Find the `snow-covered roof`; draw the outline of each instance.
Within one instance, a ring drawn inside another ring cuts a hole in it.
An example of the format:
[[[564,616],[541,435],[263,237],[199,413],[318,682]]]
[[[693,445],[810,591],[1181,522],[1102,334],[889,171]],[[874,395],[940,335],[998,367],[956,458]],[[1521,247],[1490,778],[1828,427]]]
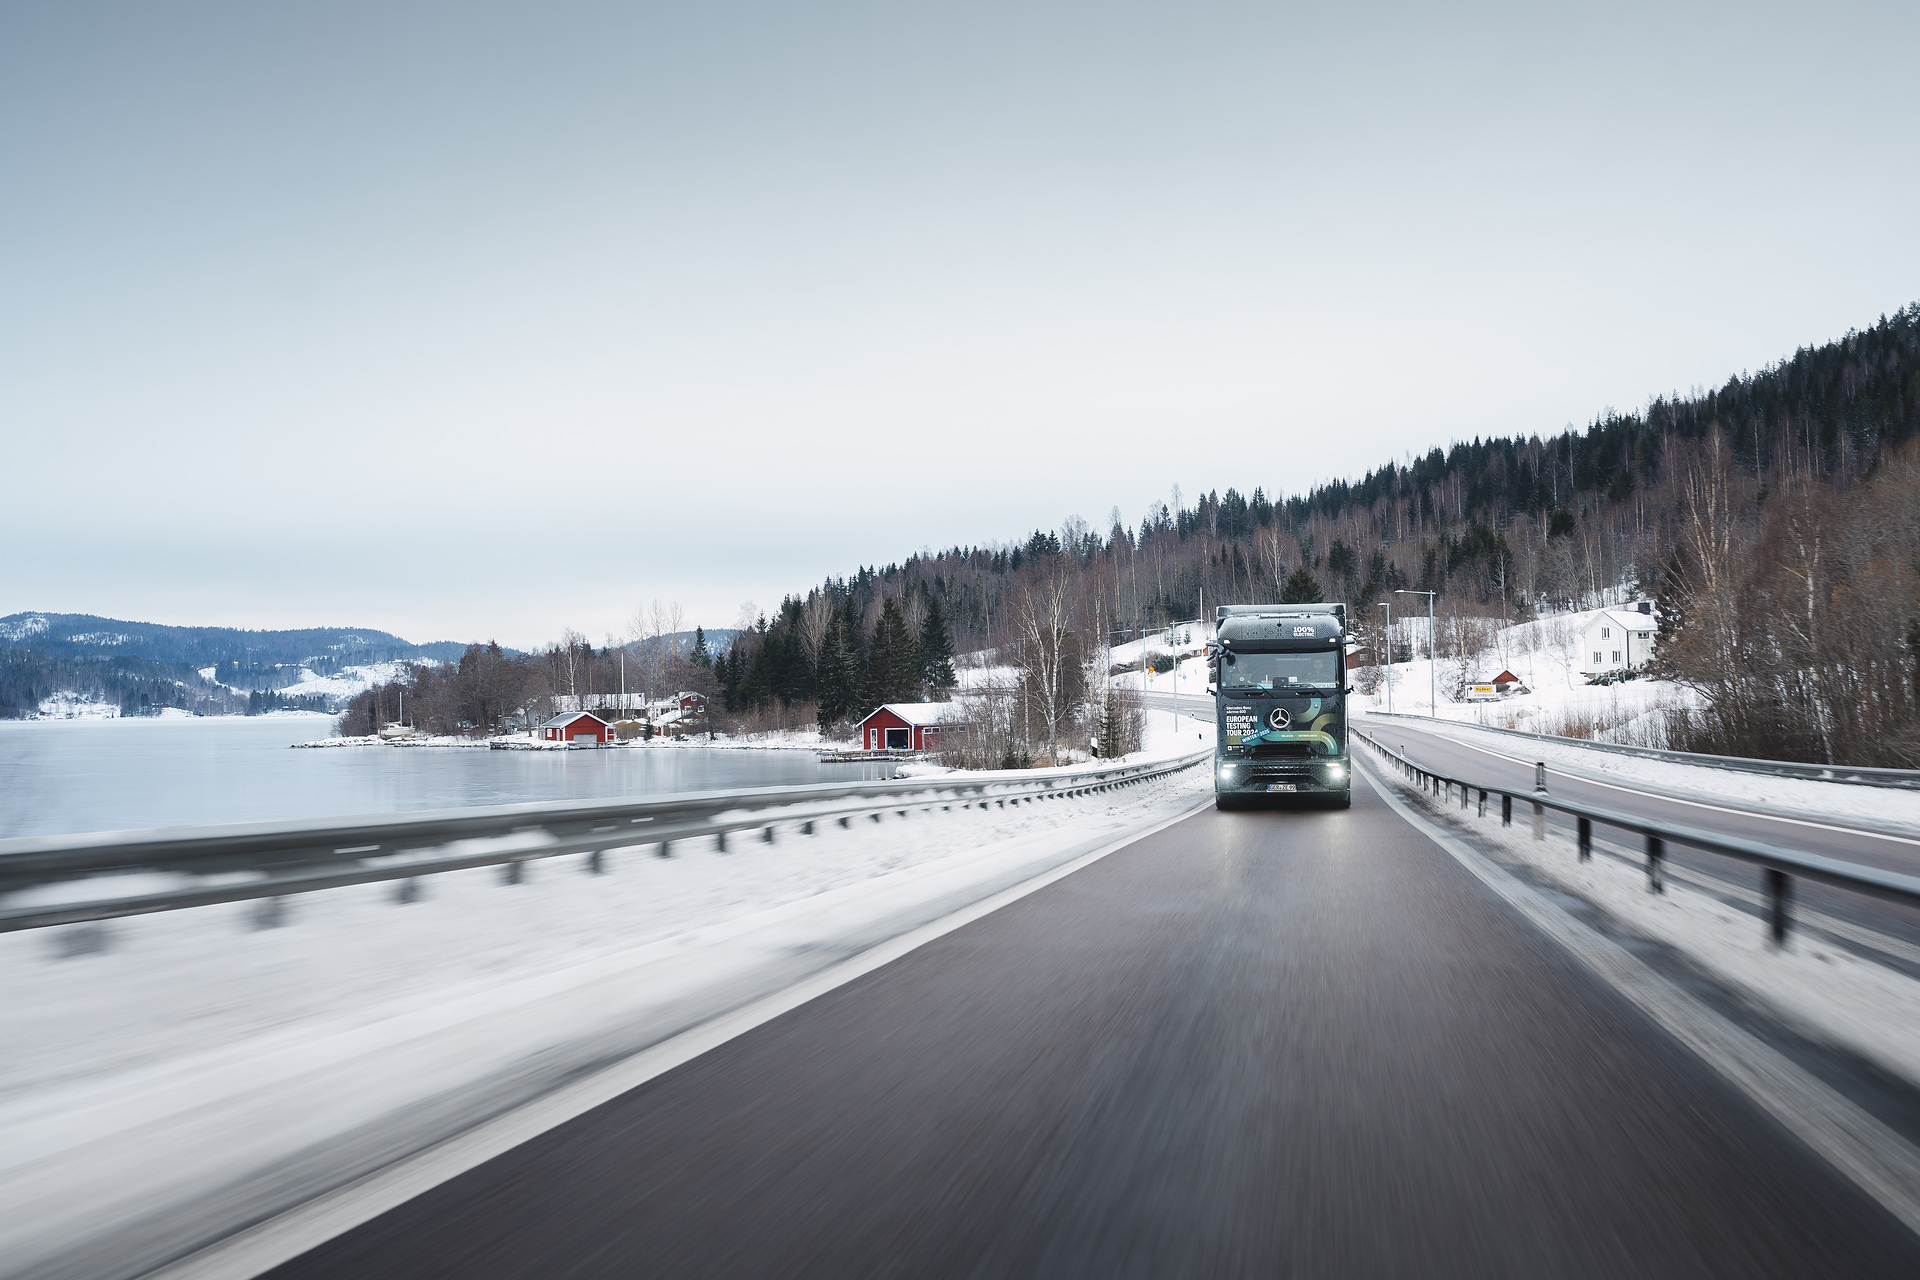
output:
[[[862,724],[881,711],[888,711],[910,724],[923,726],[938,724],[954,713],[957,704],[950,702],[932,702],[934,703],[885,704],[864,718]]]
[[[1657,628],[1657,619],[1652,615],[1627,610],[1603,609],[1596,612],[1586,625],[1589,627],[1602,622],[1636,631],[1651,631]]]
[[[590,712],[573,712],[557,715],[542,724],[539,728],[552,728],[563,727],[573,723],[582,718],[592,719],[604,726],[608,723],[596,715]]]

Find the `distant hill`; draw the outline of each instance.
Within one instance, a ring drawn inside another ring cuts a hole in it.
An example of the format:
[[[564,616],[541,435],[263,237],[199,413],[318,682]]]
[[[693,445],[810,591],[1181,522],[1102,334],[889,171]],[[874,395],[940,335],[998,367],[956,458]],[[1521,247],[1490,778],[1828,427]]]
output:
[[[413,658],[458,659],[467,646],[449,641],[416,644],[382,631],[360,628],[318,628],[258,631],[219,627],[179,627],[84,615],[24,612],[0,618],[0,648],[29,649],[48,655],[73,658],[130,657],[197,668],[235,665],[245,668],[321,663],[332,666],[357,665]]]

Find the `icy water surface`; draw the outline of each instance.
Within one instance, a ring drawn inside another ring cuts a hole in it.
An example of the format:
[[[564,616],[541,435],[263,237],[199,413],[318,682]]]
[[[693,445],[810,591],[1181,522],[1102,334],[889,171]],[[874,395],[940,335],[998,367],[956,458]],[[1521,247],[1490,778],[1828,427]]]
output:
[[[292,743],[331,736],[332,718],[272,716],[88,721],[0,721],[0,838],[222,823],[308,819],[504,803],[612,797],[858,779],[881,766],[821,764],[810,752],[656,748],[556,752],[384,747],[289,750]]]

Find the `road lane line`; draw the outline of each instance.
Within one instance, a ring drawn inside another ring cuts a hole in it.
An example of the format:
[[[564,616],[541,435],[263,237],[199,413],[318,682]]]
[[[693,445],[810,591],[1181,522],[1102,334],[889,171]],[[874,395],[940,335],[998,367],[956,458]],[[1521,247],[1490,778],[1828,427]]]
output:
[[[436,1145],[147,1273],[144,1280],[247,1280],[296,1257],[457,1176],[826,993],[882,967],[916,949],[1027,896],[1111,854],[1214,807],[1211,793],[1189,808],[941,918],[890,939],[790,987],[718,1017]]]
[[[1920,846],[1920,839],[1873,829],[1838,825],[1761,810],[1734,808],[1605,781],[1563,765],[1558,765],[1570,776],[1583,782],[1671,803],[1686,805],[1753,819],[1786,823],[1844,834]],[[1425,733],[1449,744],[1507,760],[1531,768],[1538,762],[1506,754],[1432,729],[1412,729],[1415,734]]]
[[[1920,1152],[1889,1128],[1769,1046],[1662,978],[1616,943],[1583,924],[1447,830],[1412,809],[1377,772],[1373,760],[1364,756],[1363,777],[1391,808],[1512,906],[1517,912],[1640,1009],[1911,1230],[1920,1235]]]

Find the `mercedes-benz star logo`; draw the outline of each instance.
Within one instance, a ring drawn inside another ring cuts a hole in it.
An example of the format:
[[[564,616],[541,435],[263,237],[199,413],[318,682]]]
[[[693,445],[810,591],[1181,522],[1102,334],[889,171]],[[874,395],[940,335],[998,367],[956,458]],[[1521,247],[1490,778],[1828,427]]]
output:
[[[1268,722],[1273,729],[1284,730],[1290,726],[1292,716],[1287,708],[1281,707],[1275,707],[1269,715]]]

